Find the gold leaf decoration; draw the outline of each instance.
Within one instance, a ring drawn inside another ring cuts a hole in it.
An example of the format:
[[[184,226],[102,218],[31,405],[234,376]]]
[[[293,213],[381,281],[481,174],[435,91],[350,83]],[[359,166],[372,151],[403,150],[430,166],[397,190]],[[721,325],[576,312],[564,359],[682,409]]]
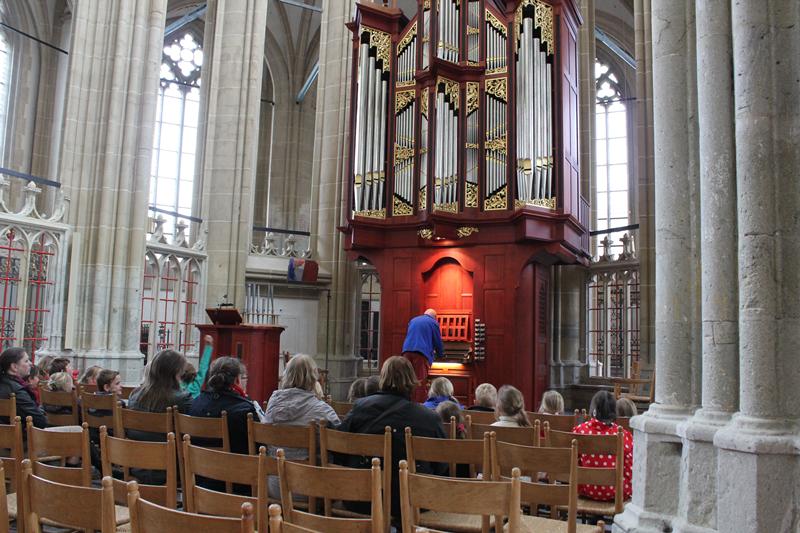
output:
[[[478,186],[476,183],[466,182],[465,187],[465,207],[478,207]]]
[[[436,211],[441,211],[453,213],[458,213],[458,202],[449,202],[451,203],[435,204],[433,208],[435,212]]]
[[[466,112],[468,116],[479,107],[479,82],[466,82],[466,103],[467,107]]]
[[[504,102],[507,102],[507,81],[505,77],[487,79],[485,89],[486,93],[491,95]]]
[[[551,198],[527,200],[527,201],[515,200],[515,208],[518,209],[528,206],[545,208],[550,209],[556,209],[557,205],[557,200],[555,196]]]
[[[445,94],[450,102],[452,103],[455,110],[459,110],[459,84],[452,80],[446,79],[448,78],[439,77],[437,81],[437,85],[441,83],[445,84]]]
[[[404,91],[397,91],[395,97],[395,114],[398,114],[415,100],[415,90],[406,90]]]
[[[456,232],[457,238],[464,238],[469,236],[475,233],[479,232],[479,228],[474,226],[462,226],[457,228]]]
[[[535,1],[535,12],[536,16],[535,21],[535,25],[540,28],[542,41],[546,42],[547,52],[550,56],[554,51],[553,14],[553,7],[540,1]]]
[[[426,187],[422,187],[419,192],[419,211],[425,211],[426,209]]]
[[[423,9],[426,10],[430,10],[431,8],[431,0],[424,0],[423,3]]]
[[[407,216],[413,214],[413,209],[410,203],[407,202],[396,196],[395,195],[393,202],[393,216]]]
[[[493,195],[485,200],[484,205],[484,209],[488,211],[493,210],[503,210],[507,209],[507,186],[504,186]]]
[[[399,56],[401,52],[405,50],[405,49],[416,36],[417,32],[417,22],[415,21],[409,30],[402,39],[398,42],[397,49],[397,53]]]
[[[426,240],[431,240],[433,237],[433,231],[429,228],[424,228],[419,230],[418,230],[417,234],[422,238]]]
[[[387,209],[383,208],[378,210],[364,210],[355,212],[354,215],[358,217],[385,219],[386,217],[386,210]]]
[[[502,135],[486,141],[485,146],[486,150],[496,151],[505,154],[507,153],[507,137],[505,133]]]
[[[388,72],[390,69],[390,60],[391,38],[390,34],[370,27],[363,26],[362,30],[370,34],[369,47],[377,49],[376,57],[382,61],[383,71]]]
[[[395,144],[394,157],[395,164],[401,162],[411,158],[414,154],[414,149],[410,147],[405,147]]]
[[[497,18],[490,10],[486,9],[485,11],[486,17],[486,21],[501,33],[505,36],[507,36],[507,29],[506,25]],[[521,10],[520,13],[521,16]]]

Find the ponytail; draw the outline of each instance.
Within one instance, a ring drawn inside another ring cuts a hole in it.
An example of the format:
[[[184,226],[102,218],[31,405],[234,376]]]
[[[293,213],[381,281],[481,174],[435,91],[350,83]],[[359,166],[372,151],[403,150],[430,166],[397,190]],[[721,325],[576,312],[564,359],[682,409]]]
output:
[[[511,385],[503,385],[498,392],[498,397],[497,410],[501,415],[511,417],[518,426],[523,427],[530,427],[531,423],[524,408],[524,398],[521,392]]]
[[[220,357],[215,360],[211,366],[207,383],[208,388],[215,392],[223,392],[231,389],[237,379],[242,373],[242,364],[238,359],[231,357]]]

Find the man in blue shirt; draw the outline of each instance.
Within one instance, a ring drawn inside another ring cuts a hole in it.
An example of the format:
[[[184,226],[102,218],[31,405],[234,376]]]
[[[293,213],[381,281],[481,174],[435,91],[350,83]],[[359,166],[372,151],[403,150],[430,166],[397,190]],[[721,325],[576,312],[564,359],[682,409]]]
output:
[[[404,357],[410,361],[414,369],[417,378],[420,382],[414,392],[413,399],[418,402],[424,402],[427,396],[426,385],[427,377],[435,356],[443,356],[443,346],[440,328],[436,316],[436,311],[432,309],[427,309],[424,314],[411,319],[409,323],[406,337],[402,348]]]

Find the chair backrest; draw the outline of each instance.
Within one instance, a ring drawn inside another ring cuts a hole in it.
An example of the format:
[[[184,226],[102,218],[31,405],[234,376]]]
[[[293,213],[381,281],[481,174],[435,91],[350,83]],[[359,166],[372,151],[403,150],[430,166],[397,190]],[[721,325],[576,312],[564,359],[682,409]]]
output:
[[[81,414],[83,422],[92,428],[98,428],[105,426],[113,430],[115,435],[117,434],[115,424],[118,419],[116,412],[119,408],[119,397],[115,394],[98,394],[86,392],[81,392],[80,396],[81,402]]]
[[[630,421],[631,417],[617,417],[615,421],[619,426],[628,431],[631,431],[630,425]]]
[[[6,492],[5,475],[3,464],[0,462],[0,487],[0,531],[7,533],[9,530],[9,512]]]
[[[391,465],[391,440],[392,430],[390,426],[385,426],[383,435],[350,433],[327,428],[325,421],[319,424],[320,430],[320,452],[321,466],[326,467],[333,466],[334,462],[330,460],[329,453],[380,459],[382,471],[383,498],[384,518],[386,522],[387,530],[390,521],[391,489],[392,470]],[[325,500],[325,515],[330,515],[330,500]]]
[[[572,414],[557,415],[533,412],[527,412],[527,414],[529,419],[533,424],[537,419],[543,427],[544,423],[547,422],[550,424],[550,428],[554,430],[570,432],[577,425],[578,413]]]
[[[283,522],[280,505],[276,504],[271,504],[268,509],[269,515],[269,533],[321,533],[321,532],[293,524]]]
[[[242,503],[241,508],[241,518],[217,517],[179,511],[160,506],[141,498],[136,480],[128,483],[128,505],[130,512],[132,533],[153,533],[191,531],[207,533],[254,533],[253,508],[250,503]]]
[[[406,455],[411,473],[416,473],[416,462],[446,463],[450,465],[449,477],[456,477],[456,465],[463,464],[470,466],[470,477],[475,477],[478,472],[483,472],[486,477],[490,472],[490,453],[487,433],[479,439],[456,440],[413,436],[411,428],[405,427],[405,435]]]
[[[28,456],[32,462],[33,474],[58,483],[88,487],[91,482],[91,463],[89,447],[89,436],[87,423],[83,423],[80,431],[57,431],[40,429],[33,426],[32,417],[27,417],[27,436]],[[38,460],[41,456],[51,457],[56,456],[60,458],[60,466],[46,464]],[[79,468],[65,466],[67,458],[80,458],[81,464]]]
[[[470,418],[473,424],[481,424],[490,425],[496,421],[496,416],[494,412],[477,411],[473,410],[469,410],[464,412],[466,417]]]
[[[97,392],[98,388],[96,384],[89,384],[79,383],[78,386],[80,392],[84,392],[92,394]]]
[[[494,435],[490,435],[493,479],[497,481],[508,479],[514,468],[519,468],[521,476],[528,476],[530,481],[521,481],[521,499],[524,504],[530,505],[531,509],[537,509],[540,504],[549,505],[555,516],[558,505],[567,507],[567,533],[575,533],[577,526],[576,522],[577,512],[577,441],[573,440],[570,448],[549,448],[524,446],[495,441]],[[552,478],[553,482],[558,475],[562,483],[548,483]],[[545,475],[545,480],[541,483],[538,476]]]
[[[0,449],[8,450],[8,455],[0,458],[0,464],[3,468],[3,474],[0,478],[0,483],[5,491],[7,481],[9,491],[17,494],[17,501],[18,509],[21,509],[22,501],[22,493],[20,489],[20,481],[22,477],[22,462],[24,458],[24,450],[22,436],[22,425],[20,417],[11,417],[12,424],[0,424]],[[24,527],[24,513],[17,513],[17,531],[27,531]],[[0,529],[4,521],[0,519]],[[6,501],[4,497],[0,501]]]
[[[138,388],[138,386],[122,386],[122,391],[120,395],[120,399],[128,400],[132,393],[132,392]]]
[[[502,516],[508,516],[507,532],[516,533],[520,532],[520,474],[518,469],[512,470],[512,478],[511,482],[466,480],[409,473],[409,461],[402,460],[399,466],[400,497],[403,533],[413,533],[420,508],[435,511],[484,516],[482,531],[488,533],[488,516],[495,516],[495,531],[499,533],[504,531]]]
[[[114,478],[114,494],[116,503],[125,504],[127,500],[127,483],[131,478],[129,470],[133,468],[161,471],[165,472],[165,484],[161,485],[139,484],[140,495],[151,501],[172,508],[177,508],[177,490],[178,486],[176,460],[175,437],[174,433],[169,433],[165,442],[149,442],[132,440],[109,436],[106,428],[101,426],[100,436],[102,472],[103,476],[112,476],[112,469],[114,465],[123,467],[123,481]]]
[[[16,416],[16,395],[13,393],[11,393],[8,399],[0,399],[0,421],[6,420],[8,421],[4,423],[13,424]]]
[[[204,446],[206,447],[223,451],[230,452],[230,446],[227,419],[227,414],[224,410],[219,418],[207,417],[198,417],[182,414],[178,410],[173,408],[176,436],[182,440],[184,435],[190,435],[199,446],[200,439],[211,439],[216,441],[216,445]]]
[[[533,427],[515,427],[495,426],[472,423],[470,429],[472,439],[482,439],[485,433],[495,432],[498,441],[507,442],[521,445],[532,446],[538,446],[540,442],[541,428],[539,421],[533,421]]]
[[[615,512],[621,514],[624,500],[623,487],[624,455],[624,445],[623,430],[619,426],[617,434],[607,435],[588,435],[563,432],[551,430],[545,425],[545,445],[549,447],[570,447],[573,440],[577,442],[579,456],[590,454],[614,455],[615,462],[614,466],[604,467],[592,467],[578,466],[577,473],[577,482],[581,484],[607,486],[613,486],[615,490]]]
[[[172,407],[168,407],[164,413],[155,413],[130,409],[121,407],[117,411],[118,419],[115,425],[120,431],[119,437],[129,438],[128,432],[132,430],[136,431],[157,433],[164,434],[165,438],[167,433],[174,432],[174,420]]]
[[[71,528],[90,530],[98,530],[102,533],[114,533],[116,529],[116,520],[111,477],[103,477],[101,488],[83,487],[59,483],[33,474],[30,460],[23,461],[22,487],[24,506],[21,512],[25,514],[25,521],[31,531],[40,531],[38,524],[43,519]]]
[[[266,515],[267,497],[266,449],[261,447],[257,456],[229,453],[192,445],[190,435],[184,435],[182,444],[185,469],[184,503],[187,511],[217,516],[240,517],[242,503],[251,503],[256,510],[257,531],[265,531],[267,524]],[[197,476],[213,480],[250,486],[252,497],[215,491],[198,485]]]
[[[371,470],[328,467],[320,467],[287,461],[284,456],[283,450],[279,450],[277,459],[282,501],[287,522],[301,526],[331,533],[367,532],[376,533],[383,532],[385,527],[382,498],[382,483],[379,460],[373,457]],[[295,509],[293,503],[293,497],[296,493],[310,498],[339,499],[347,501],[371,502],[371,516],[367,518],[336,518],[311,514]]]
[[[346,402],[331,401],[330,404],[338,416],[341,418],[348,414],[352,409],[354,403]]]
[[[80,413],[78,408],[77,395],[75,389],[71,392],[57,391],[51,391],[46,388],[39,388],[41,402],[42,406],[70,407],[70,413],[57,413],[46,410],[48,425],[55,426],[80,425]]]
[[[247,416],[249,454],[255,455],[259,446],[263,445],[281,448],[301,448],[308,449],[309,455],[308,464],[316,465],[316,435],[315,424],[299,426],[255,422],[251,412]],[[274,474],[272,467],[268,465],[269,474]],[[274,463],[275,469],[278,464]]]

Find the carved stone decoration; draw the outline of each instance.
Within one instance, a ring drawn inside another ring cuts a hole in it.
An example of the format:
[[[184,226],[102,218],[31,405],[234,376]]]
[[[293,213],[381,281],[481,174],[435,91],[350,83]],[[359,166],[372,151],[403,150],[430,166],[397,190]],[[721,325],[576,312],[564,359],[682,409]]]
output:
[[[286,239],[284,243],[284,247],[282,255],[286,257],[297,257],[298,253],[296,249],[296,239],[294,235],[290,234]]]
[[[485,200],[484,205],[484,209],[488,211],[493,210],[504,210],[508,208],[507,199],[507,186],[504,186],[494,194]]]
[[[612,260],[613,257],[610,251],[611,247],[611,241],[607,234],[600,243],[602,248],[602,252],[597,260],[600,261],[607,262]]]
[[[203,221],[201,225],[196,239],[191,248],[196,251],[205,251],[207,242],[208,230],[208,226],[207,221]]]
[[[173,238],[173,245],[179,247],[188,247],[185,230],[188,226],[184,221],[179,219],[176,224],[174,233]]]
[[[622,246],[622,251],[619,255],[618,260],[636,260],[635,239],[633,234],[625,233],[620,239]]]
[[[150,242],[157,243],[166,244],[166,239],[164,235],[164,225],[166,221],[160,214],[154,219],[155,227],[149,239]]]
[[[427,240],[431,240],[433,237],[433,231],[429,228],[424,228],[419,230],[418,230],[417,234],[423,239]]]
[[[468,237],[474,233],[479,232],[479,228],[474,226],[464,226],[457,228],[456,233],[458,238],[463,238]]]

